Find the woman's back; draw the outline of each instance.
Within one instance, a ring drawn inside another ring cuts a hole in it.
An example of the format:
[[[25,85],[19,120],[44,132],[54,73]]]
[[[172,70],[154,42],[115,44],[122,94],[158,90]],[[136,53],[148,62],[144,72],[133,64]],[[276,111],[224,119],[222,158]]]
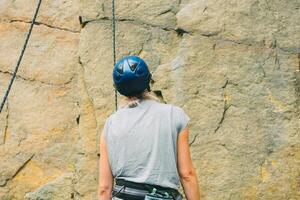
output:
[[[116,178],[121,178],[130,181],[141,183],[145,183],[177,189],[179,186],[179,178],[177,170],[177,136],[185,127],[189,121],[188,117],[181,108],[168,104],[164,104],[151,100],[141,100],[137,106],[132,108],[126,107],[111,115],[106,121],[104,129],[104,135],[107,147],[109,158],[114,158],[109,160],[113,176]]]
[[[181,200],[182,196],[177,189],[181,183],[188,200],[199,200],[200,197],[196,172],[192,162],[189,149],[188,132],[188,128],[186,128],[189,118],[180,107],[159,103],[149,99],[151,74],[146,63],[140,58],[136,56],[126,56],[116,63],[113,70],[114,85],[116,89],[120,94],[125,96],[129,105],[133,105],[136,101],[140,102],[134,106],[128,106],[119,110],[107,119],[100,142],[99,181],[99,199],[104,200],[108,200],[115,197],[127,200],[162,199],[172,199]]]

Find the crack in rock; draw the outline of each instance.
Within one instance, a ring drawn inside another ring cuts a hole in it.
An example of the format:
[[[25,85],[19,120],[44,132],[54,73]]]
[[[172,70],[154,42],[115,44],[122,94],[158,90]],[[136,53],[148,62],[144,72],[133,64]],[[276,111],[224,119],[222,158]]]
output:
[[[171,8],[169,8],[165,10],[156,15],[156,17],[166,14],[173,11],[173,9]]]
[[[242,45],[248,47],[258,48],[263,49],[269,50],[271,49],[274,51],[276,60],[275,63],[275,64],[278,68],[279,62],[279,60],[277,56],[278,53],[284,53],[290,55],[294,55],[300,53],[300,47],[285,47],[287,48],[279,47],[277,41],[278,40],[275,40],[273,41],[271,46],[266,46],[265,42],[264,40],[260,42],[256,42],[248,40],[234,40],[226,38],[217,38],[216,40],[216,44],[214,47],[215,50],[218,46],[219,45],[225,44]],[[204,34],[202,34],[200,33],[203,36],[210,37],[212,37]]]
[[[214,133],[217,133],[218,131],[221,127],[222,126],[226,116],[226,114],[228,110],[231,106],[230,104],[229,106],[226,98],[224,98],[224,104],[222,116],[218,124],[218,125],[214,131]],[[228,80],[227,79],[225,83],[222,87],[224,90],[224,92],[229,83],[230,85],[230,81]],[[223,95],[225,95],[225,92],[224,93]]]
[[[116,21],[119,22],[130,22],[136,25],[144,26],[146,28],[157,28],[161,29],[165,31],[175,31],[175,28],[171,27],[157,25],[149,23],[143,22],[139,20],[132,19],[126,18],[116,18]],[[102,18],[97,19],[95,20],[91,20],[87,22],[100,21],[111,21],[112,19],[108,17],[104,17]]]
[[[63,31],[65,31],[73,33],[80,33],[80,31],[78,31],[66,28],[56,26],[44,23],[45,22],[39,22],[37,21],[33,24],[35,25],[39,25],[37,26],[41,25],[45,26],[49,28],[55,29]],[[23,23],[27,23],[29,24],[33,22],[31,21],[29,21],[17,19],[11,19],[7,22],[10,23],[19,22]]]
[[[279,47],[277,49],[281,50],[283,52],[293,54],[299,54],[300,52],[300,47],[291,48],[287,48]]]
[[[191,34],[189,32],[181,28],[177,28],[176,30],[175,28],[175,33],[176,31],[177,35],[181,37],[182,36],[185,34]]]
[[[86,85],[85,78],[84,80],[84,88],[88,97],[89,100],[93,106],[94,108],[94,103],[92,102],[94,102],[92,97],[89,93]],[[80,56],[78,58],[78,62],[80,66],[83,70],[84,73],[85,69],[85,68]],[[82,77],[84,78],[86,77]]]
[[[153,28],[158,28],[165,31],[174,31],[178,33],[179,32],[190,34],[192,34],[191,33],[185,30],[178,28],[166,26],[162,26],[149,23],[148,23],[138,20],[126,18],[116,18],[116,21],[119,22],[129,22],[136,25],[145,27],[146,29]],[[109,17],[104,17],[96,19],[88,19],[82,16],[80,16],[79,19],[79,21],[81,25],[81,27],[85,27],[88,23],[106,21],[110,21],[113,19]]]
[[[141,48],[138,52],[137,55],[139,56],[143,53],[144,49],[144,47],[145,43],[142,43]]]
[[[230,150],[225,143],[219,143],[218,145],[222,146],[224,148],[228,151],[230,151]]]
[[[33,154],[20,166],[12,176],[10,180],[11,180],[17,176],[25,167],[32,159],[35,155],[36,154]]]
[[[172,27],[157,25],[149,23],[148,23],[138,20],[126,18],[116,18],[117,23],[118,22],[127,22],[147,28],[158,28],[165,31],[175,31],[180,37],[184,34],[192,35],[197,34],[199,34],[204,37],[210,37],[212,38],[217,36],[224,31],[223,29],[212,32],[194,31],[189,31],[184,29],[180,27]],[[232,44],[248,46],[248,47],[263,48],[267,48],[263,45],[261,44],[264,42],[255,42],[247,40],[235,40],[224,38],[216,38],[217,43],[228,43]],[[79,21],[82,28],[86,25],[91,22],[110,21],[113,19],[107,16],[105,17],[94,19],[90,19],[86,18],[83,16],[79,16]],[[285,53],[292,54],[296,54],[300,52],[300,47],[294,48],[282,48],[278,47],[277,42],[275,39],[275,46],[269,47],[268,48],[268,49],[272,48]],[[277,59],[276,64],[278,67],[278,61]]]
[[[85,76],[84,71],[85,73],[85,68],[80,56],[78,58],[78,62],[83,71],[83,85],[85,93],[87,96],[88,100],[91,105],[93,109],[94,114],[93,114],[95,122],[96,122],[96,127],[98,127],[98,123],[96,118],[95,115],[94,99],[93,98],[88,91],[86,83]],[[82,113],[83,115],[85,114],[83,113]]]
[[[180,6],[182,2],[182,0],[178,0],[178,4],[177,2],[178,6]]]
[[[12,176],[6,179],[0,186],[1,187],[5,187],[8,183],[10,181],[14,179],[27,165],[32,159],[35,155],[36,154],[32,154],[28,159],[23,162],[21,166],[19,166]]]
[[[179,36],[182,36],[184,34],[193,35],[194,33],[196,34],[200,34],[201,36],[208,37],[213,37],[218,35],[224,30],[220,30],[212,32],[194,31],[189,31],[184,29],[180,27],[176,27],[164,26],[148,23],[138,20],[126,18],[116,18],[116,21],[119,22],[128,22],[136,25],[145,27],[146,28],[158,28],[165,31],[172,31],[176,32]],[[104,17],[96,19],[88,19],[80,15],[79,20],[81,27],[85,27],[88,23],[95,22],[106,21],[110,21],[113,19],[109,17]],[[171,12],[173,10],[169,9],[171,10],[167,12]]]
[[[59,84],[52,83],[41,81],[34,79],[26,78],[19,75],[16,75],[16,79],[20,79],[28,82],[35,82],[46,85],[53,86],[62,87],[60,86],[65,86],[71,83],[74,78],[74,76],[73,76],[67,81],[63,83]],[[13,73],[9,71],[4,71],[0,70],[0,73],[8,75],[13,76]]]
[[[225,84],[221,87],[224,89],[225,89],[229,83],[229,80],[226,80]]]
[[[267,61],[271,59],[273,57],[270,55],[265,59],[264,59],[262,63],[259,64],[259,69],[261,69],[264,79],[266,76],[266,72],[264,68],[264,66],[265,66]]]
[[[225,119],[226,114],[228,110],[231,106],[230,104],[228,107],[227,102],[227,100],[224,100],[224,108],[220,122],[219,122],[217,127],[214,132],[217,133],[217,132],[221,127]]]
[[[280,69],[280,60],[279,60],[277,52],[275,54],[274,69],[274,70],[278,69],[276,70]]]
[[[95,150],[89,149],[90,144],[89,143],[91,136],[87,135],[90,133],[95,134],[95,138],[98,137],[95,132],[98,132],[98,124],[96,116],[95,111],[93,100],[88,91],[85,78],[85,67],[81,57],[78,55],[78,66],[77,71],[79,83],[79,88],[82,97],[79,104],[80,114],[78,134],[79,139],[76,144],[76,152],[79,156],[77,161],[75,165],[75,177],[73,181],[74,187],[74,199],[79,199],[85,194],[81,194],[78,190],[78,186],[85,182],[81,178],[86,175],[81,173],[82,167],[88,167],[90,160],[88,155],[95,153]]]
[[[199,134],[200,133],[196,134],[191,142],[190,142],[189,146],[192,146],[196,140]]]

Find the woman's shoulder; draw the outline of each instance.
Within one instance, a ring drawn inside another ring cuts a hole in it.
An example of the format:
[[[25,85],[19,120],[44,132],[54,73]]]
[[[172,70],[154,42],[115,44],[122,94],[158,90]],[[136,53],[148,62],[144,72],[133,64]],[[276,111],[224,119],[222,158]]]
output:
[[[159,110],[164,110],[174,113],[183,113],[185,112],[184,109],[179,106],[175,105],[176,104],[168,103],[156,102],[153,104],[159,108]]]
[[[141,110],[150,108],[153,111],[158,114],[161,113],[171,113],[171,115],[176,115],[185,113],[185,112],[181,107],[171,103],[160,102],[155,100],[144,100],[136,107],[140,107],[143,109]],[[119,117],[117,116],[120,116],[125,115],[132,111],[132,108],[124,107],[122,107],[112,113],[107,117],[107,121],[112,120]]]

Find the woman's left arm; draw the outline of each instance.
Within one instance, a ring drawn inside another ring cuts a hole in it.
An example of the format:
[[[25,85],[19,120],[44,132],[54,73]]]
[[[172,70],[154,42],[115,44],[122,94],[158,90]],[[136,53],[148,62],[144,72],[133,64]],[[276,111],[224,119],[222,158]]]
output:
[[[99,181],[98,196],[98,200],[111,200],[111,195],[113,188],[113,177],[110,166],[108,156],[106,145],[106,143],[102,134],[100,141],[100,152],[99,171]]]

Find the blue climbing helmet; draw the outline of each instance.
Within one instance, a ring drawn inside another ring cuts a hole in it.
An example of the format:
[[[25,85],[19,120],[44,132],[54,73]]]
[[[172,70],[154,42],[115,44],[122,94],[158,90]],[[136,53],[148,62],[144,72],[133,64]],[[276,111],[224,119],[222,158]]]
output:
[[[128,96],[133,96],[141,93],[146,90],[149,86],[149,83],[151,78],[151,74],[145,61],[140,58],[136,56],[126,56],[115,64],[113,71],[113,78],[115,86],[118,92],[123,95]]]

